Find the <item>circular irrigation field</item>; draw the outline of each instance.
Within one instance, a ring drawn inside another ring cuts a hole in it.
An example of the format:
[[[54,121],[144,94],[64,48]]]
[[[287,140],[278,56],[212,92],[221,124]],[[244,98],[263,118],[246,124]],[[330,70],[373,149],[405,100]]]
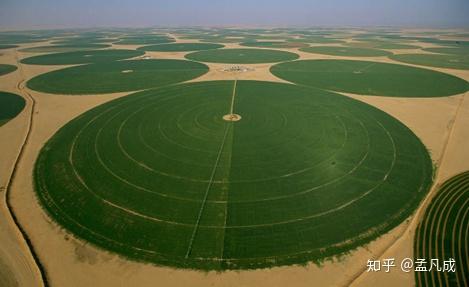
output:
[[[300,57],[297,54],[284,51],[264,49],[257,49],[242,48],[238,49],[222,49],[202,51],[191,53],[185,56],[188,59],[196,61],[216,63],[245,64],[270,63],[295,60]]]
[[[225,45],[210,43],[171,43],[167,44],[160,44],[140,47],[136,50],[148,51],[167,52],[179,52],[196,51],[216,49],[223,48]]]
[[[319,46],[315,47],[300,48],[300,51],[311,53],[323,54],[328,55],[338,56],[361,57],[369,57],[388,56],[393,54],[389,52],[382,50],[370,48],[345,47],[334,46]]]
[[[26,102],[21,96],[14,94],[6,92],[0,92],[0,127],[15,117],[24,109]]]
[[[75,64],[98,63],[103,63],[113,61],[121,60],[131,58],[143,55],[145,53],[142,51],[131,50],[117,49],[111,49],[107,50],[98,50],[82,51],[78,51],[40,55],[27,58],[21,60],[21,63],[25,64],[42,65],[70,65]]]
[[[242,46],[251,47],[272,48],[298,48],[307,47],[308,45],[309,44],[299,42],[295,42],[277,41],[248,41],[250,42],[244,42],[239,44]]]
[[[469,59],[468,54],[400,54],[396,55],[391,55],[390,58],[397,61],[411,64],[427,66],[434,67],[447,68],[454,69],[469,70]]]
[[[18,47],[17,45],[1,44],[0,45],[0,50],[7,49],[17,48]]]
[[[438,272],[435,268],[428,272],[415,272],[416,286],[469,286],[469,170],[447,180],[438,191],[428,207],[416,231],[414,246],[414,252],[415,258],[421,258],[426,259],[427,265],[429,267],[430,262],[435,259],[439,260],[441,267],[443,262],[451,258],[455,260],[456,268],[456,272]]]
[[[104,44],[64,44],[62,45],[54,45],[42,46],[26,48],[19,50],[20,52],[35,53],[56,53],[71,52],[85,50],[90,50],[106,48],[110,47],[110,45]]]
[[[34,174],[36,189],[41,202],[50,215],[69,231],[103,248],[133,259],[182,268],[213,270],[258,268],[320,260],[351,250],[388,231],[409,216],[426,193],[431,183],[432,163],[427,150],[416,136],[400,122],[378,109],[347,97],[317,89],[286,84],[251,81],[212,81],[176,85],[137,93],[96,107],[68,123],[44,146],[37,160]]]
[[[0,76],[2,76],[10,73],[18,69],[17,68],[17,67],[13,65],[5,64],[0,64]]]
[[[295,83],[335,91],[366,95],[388,96],[395,97],[441,97],[464,93],[469,90],[469,83],[457,77],[447,74],[431,70],[403,65],[366,61],[342,60],[302,60],[277,64],[271,67],[271,72],[276,76],[280,78]]]
[[[209,68],[204,64],[185,60],[181,60],[159,59],[161,60],[130,60],[91,64],[57,70],[36,76],[27,82],[28,88],[38,91],[47,93],[75,95],[80,94],[95,94],[132,91],[160,87],[166,85],[178,83],[196,78],[208,72]]]

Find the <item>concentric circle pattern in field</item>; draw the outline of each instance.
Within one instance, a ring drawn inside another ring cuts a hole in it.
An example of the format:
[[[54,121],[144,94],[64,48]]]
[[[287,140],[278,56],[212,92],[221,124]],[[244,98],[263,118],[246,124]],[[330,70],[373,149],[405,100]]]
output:
[[[167,52],[179,52],[196,51],[216,49],[223,48],[225,45],[210,43],[171,43],[167,44],[160,44],[140,47],[136,50],[148,51]]]
[[[210,69],[204,64],[183,60],[162,59],[158,60],[148,59],[150,60],[129,60],[85,65],[58,70],[43,74],[35,77],[27,82],[27,86],[31,89],[38,91],[57,94],[95,94],[119,92],[134,91],[143,89],[154,88],[185,81],[193,79],[206,73]]]
[[[443,73],[426,69],[394,64],[366,61],[342,60],[302,60],[277,64],[271,67],[271,72],[278,77],[294,83],[330,90],[344,92],[366,95],[370,95],[400,97],[438,97],[454,95],[466,92],[469,88],[469,83],[457,77]]]
[[[438,272],[435,267],[429,272],[415,272],[416,286],[469,286],[469,170],[447,180],[437,192],[431,203],[429,204],[423,217],[416,231],[414,247],[414,252],[415,258],[423,258],[427,263],[428,269],[433,260],[438,260],[441,269],[445,262],[451,258],[455,260],[455,267],[456,272]]]
[[[413,211],[431,184],[432,164],[425,147],[411,131],[398,121],[380,110],[350,98],[321,90],[285,84],[253,81],[217,81],[176,85],[142,92],[115,100],[93,109],[67,124],[45,145],[36,163],[35,175],[37,192],[42,203],[53,218],[75,234],[104,248],[134,259],[178,267],[213,270],[257,268],[319,260],[345,252],[363,244],[396,226]],[[230,113],[239,115],[240,121],[228,121],[222,118]]]
[[[185,56],[188,59],[204,62],[221,63],[244,64],[266,63],[270,63],[294,60],[299,57],[298,55],[290,52],[276,50],[262,49],[222,49],[202,51],[191,53]]]
[[[389,52],[382,50],[370,48],[345,47],[336,46],[318,46],[314,47],[310,47],[304,48],[299,49],[304,52],[322,54],[337,56],[362,57],[370,57],[387,56],[393,54]]]
[[[142,51],[131,50],[117,49],[110,49],[108,50],[75,51],[71,52],[57,53],[35,56],[27,58],[21,60],[21,63],[25,64],[42,65],[70,65],[74,64],[97,63],[102,63],[119,60],[131,58],[143,55],[145,53]]]

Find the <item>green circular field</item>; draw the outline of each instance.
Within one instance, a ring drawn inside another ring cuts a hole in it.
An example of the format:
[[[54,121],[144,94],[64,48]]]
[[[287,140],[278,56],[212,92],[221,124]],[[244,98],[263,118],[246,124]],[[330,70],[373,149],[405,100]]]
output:
[[[121,45],[144,45],[163,44],[175,42],[175,40],[171,38],[164,36],[133,36],[131,37],[125,37],[116,42],[114,42],[114,44]]]
[[[84,65],[76,67],[71,67],[42,74],[33,78],[27,82],[28,88],[38,91],[56,94],[95,94],[119,92],[133,91],[158,87],[185,81],[198,77],[204,74],[209,70],[207,66],[203,64],[184,60],[177,60],[161,59],[159,60],[130,60]]]
[[[21,96],[14,94],[6,92],[0,92],[0,126],[4,125],[4,124],[15,117],[24,109],[25,105],[25,100]]]
[[[416,286],[467,286],[469,270],[469,170],[451,178],[444,182],[436,193],[431,202],[427,207],[424,215],[421,220],[417,229],[414,244],[414,254],[415,258],[426,258],[427,262],[435,259],[439,261],[441,266],[451,258],[455,260],[455,272],[440,272],[435,269],[424,272],[415,272]]]
[[[19,50],[20,52],[37,53],[57,53],[70,52],[84,50],[91,50],[96,49],[107,48],[111,45],[103,44],[65,44],[63,45],[56,45],[42,46],[26,48]]]
[[[295,42],[275,41],[251,41],[249,42],[244,42],[239,45],[243,46],[252,47],[273,48],[299,48],[306,47],[309,45],[301,42]]]
[[[206,43],[170,43],[168,44],[162,44],[147,46],[140,47],[136,50],[148,51],[171,52],[179,52],[196,51],[216,49],[222,48],[225,46],[220,44]]]
[[[2,76],[10,73],[18,69],[17,68],[17,67],[13,65],[5,64],[0,64],[0,76]]]
[[[400,97],[438,97],[454,95],[466,92],[469,88],[469,83],[457,77],[447,74],[430,70],[402,65],[365,61],[343,60],[302,60],[278,64],[271,67],[271,72],[276,76],[285,80],[295,83],[329,90],[359,94],[370,95]]]
[[[434,53],[444,54],[459,55],[464,56],[467,58],[469,58],[469,47],[467,46],[463,47],[451,47],[431,48],[424,48],[423,50]]]
[[[304,38],[292,39],[289,41],[294,42],[298,42],[316,44],[336,44],[345,43],[344,41],[337,39],[333,38],[317,37],[306,37]]]
[[[298,55],[290,52],[276,50],[262,49],[243,49],[223,49],[202,51],[191,53],[185,56],[187,59],[204,62],[221,63],[244,64],[267,63],[295,60],[299,57]]]
[[[17,45],[1,44],[0,45],[0,50],[7,49],[17,48],[18,47]]]
[[[112,101],[89,111],[70,122],[48,141],[38,157],[34,174],[37,193],[44,207],[53,218],[74,234],[103,248],[131,258],[169,266],[209,270],[248,269],[317,261],[349,251],[385,233],[408,217],[426,194],[432,179],[432,162],[423,144],[407,127],[389,115],[371,106],[341,95],[307,87],[268,82],[246,81],[216,81],[176,85],[142,92]],[[223,120],[228,114],[237,114],[239,121]]]
[[[469,59],[468,55],[458,54],[451,55],[439,54],[400,54],[390,56],[391,59],[401,62],[412,64],[434,67],[447,68],[456,69],[469,70]]]
[[[368,41],[360,41],[356,42],[348,43],[346,45],[354,47],[368,48],[379,49],[394,49],[398,50],[411,49],[419,49],[420,47],[421,46],[406,44],[398,43],[394,42],[382,41],[374,41],[370,40]]]
[[[375,49],[369,48],[343,47],[335,46],[318,46],[314,47],[302,48],[299,50],[304,52],[321,54],[337,56],[363,57],[370,57],[387,56],[392,54],[392,53],[382,50]]]
[[[21,60],[21,63],[25,64],[42,65],[70,65],[74,64],[97,63],[102,63],[131,58],[143,55],[145,53],[142,51],[131,50],[115,49],[108,50],[101,50],[79,51],[61,53],[57,53],[42,55],[35,56],[27,58]]]

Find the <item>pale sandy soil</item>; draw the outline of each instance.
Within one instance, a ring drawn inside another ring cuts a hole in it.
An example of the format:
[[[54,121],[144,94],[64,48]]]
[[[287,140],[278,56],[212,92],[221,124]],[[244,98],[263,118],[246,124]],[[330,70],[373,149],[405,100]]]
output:
[[[32,173],[35,159],[44,143],[62,126],[76,116],[93,107],[126,94],[124,93],[95,96],[64,96],[30,92],[37,102],[32,133],[23,159],[20,163],[17,177],[12,186],[12,203],[14,211],[30,237],[47,272],[51,286],[263,286],[346,286],[352,284],[358,286],[414,286],[413,273],[394,272],[388,273],[363,273],[368,259],[413,257],[412,249],[414,229],[423,208],[419,209],[416,215],[377,240],[333,262],[328,261],[321,267],[311,264],[305,267],[281,267],[263,270],[215,273],[178,270],[130,261],[97,248],[72,236],[60,228],[46,215],[37,202],[32,185]],[[441,162],[437,179],[438,183],[458,172],[469,169],[469,152],[467,148],[469,137],[469,98],[463,101],[455,121],[455,114],[462,99],[462,95],[445,98],[418,99],[359,96],[347,95],[375,106],[396,117],[414,131],[429,149],[435,162]],[[0,175],[5,178],[5,172],[14,160],[15,148],[22,138],[15,134],[24,133],[28,115],[24,113],[0,129],[0,147],[12,149],[7,156],[2,152],[0,163]],[[209,64],[210,72],[194,81],[240,79],[282,81],[269,73],[270,64],[244,65],[255,70],[244,73],[221,72],[230,64]],[[356,57],[351,58],[327,56],[300,52],[296,49],[280,49],[298,53],[302,59],[361,59]],[[28,65],[23,65],[26,78],[58,68]],[[0,241],[8,234],[18,243],[7,244],[7,251],[14,250],[13,246],[20,246],[25,254],[29,254],[16,233],[2,232],[0,220]],[[147,52],[153,58],[182,58],[186,53]],[[37,271],[23,272],[28,268],[9,265],[19,279],[31,277]],[[0,88],[14,91],[17,79],[0,77]],[[469,72],[446,69],[435,69],[456,75],[469,81]],[[394,62],[384,57],[367,57],[362,59],[386,62]],[[6,52],[0,60],[14,62],[13,54]],[[24,255],[26,259],[22,265],[30,266],[30,255]],[[114,45],[114,48],[135,48],[139,46]],[[20,286],[39,286],[32,280]],[[230,48],[240,47],[235,44],[224,44]],[[29,53],[19,54],[28,57]],[[3,85],[14,85],[8,88]],[[33,265],[30,270],[36,270]]]
[[[41,286],[41,277],[26,243],[17,228],[7,207],[6,198],[6,190],[18,153],[26,134],[28,126],[30,111],[30,102],[27,100],[27,105],[21,113],[14,119],[0,127],[0,243],[0,282],[0,286],[9,286],[7,284],[14,286]],[[14,72],[0,77],[0,91],[6,91],[21,95],[17,87],[22,78],[19,69]],[[13,64],[17,64],[12,49],[4,52],[0,59],[0,63]]]

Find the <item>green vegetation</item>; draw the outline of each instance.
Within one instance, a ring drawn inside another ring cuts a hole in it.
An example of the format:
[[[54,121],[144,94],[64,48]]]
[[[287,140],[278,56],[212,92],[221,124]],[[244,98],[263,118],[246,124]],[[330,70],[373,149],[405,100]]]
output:
[[[455,261],[456,272],[438,272],[435,265],[431,271],[423,272],[415,272],[416,286],[468,286],[469,280],[469,236],[469,172],[464,172],[446,181],[439,189],[427,209],[416,231],[414,246],[414,252],[415,258],[423,258],[426,262],[425,267],[429,269],[433,259],[439,260],[439,268],[443,268],[444,261],[453,258]]]
[[[210,50],[191,53],[185,56],[188,59],[204,62],[222,63],[243,64],[269,63],[294,60],[298,58],[298,55],[290,52],[276,50],[262,49],[219,49],[217,50]]]
[[[438,54],[401,54],[389,56],[391,59],[402,62],[406,63],[426,66],[457,69],[469,70],[469,58],[467,55],[457,54],[452,55]]]
[[[434,53],[446,54],[459,55],[465,56],[467,59],[469,56],[469,46],[465,46],[467,47],[452,47],[432,48],[427,48],[423,49],[423,50]]]
[[[300,51],[311,53],[315,53],[328,55],[339,56],[364,57],[370,57],[387,56],[392,54],[392,53],[382,50],[367,48],[346,47],[334,46],[314,46],[316,47],[301,48]]]
[[[74,37],[62,39],[60,40],[52,41],[51,44],[56,45],[84,45],[97,44],[108,43],[116,41],[116,39],[110,38],[105,38],[93,36],[83,36],[81,37]]]
[[[443,73],[420,68],[401,65],[364,61],[342,60],[303,60],[277,64],[271,68],[271,72],[278,77],[294,83],[330,90],[344,92],[366,95],[371,95],[401,97],[437,97],[454,95],[466,92],[469,88],[469,83],[457,77]]]
[[[58,94],[94,94],[133,91],[163,86],[193,79],[208,72],[208,67],[204,64],[183,60],[153,60],[131,60],[100,63],[85,65],[58,70],[39,75],[33,78],[27,82],[27,86],[31,89],[43,92]]]
[[[264,47],[271,48],[296,48],[307,47],[308,45],[304,43],[299,42],[295,42],[275,41],[252,41],[248,42],[244,42],[240,44],[241,46],[254,47],[259,47],[266,48]]]
[[[4,32],[0,32],[0,44],[15,44],[30,43],[43,41],[47,40],[47,39],[40,35],[36,35],[31,33],[18,33]]]
[[[0,92],[0,126],[1,126],[18,115],[22,111],[25,106],[25,100],[21,97],[15,94],[4,92]]]
[[[0,50],[7,49],[15,48],[19,46],[15,45],[1,44],[0,44]]]
[[[2,76],[10,73],[18,69],[17,68],[17,67],[13,65],[5,64],[0,64],[0,76]]]
[[[162,44],[175,42],[175,40],[169,37],[161,35],[142,35],[140,36],[130,36],[121,38],[119,41],[115,42],[115,44],[122,45],[143,45]]]
[[[316,44],[336,44],[345,43],[345,41],[338,39],[333,38],[319,37],[314,36],[312,37],[304,37],[296,39],[292,39],[288,41],[294,42],[298,42]]]
[[[366,243],[396,226],[412,213],[431,185],[432,165],[428,152],[418,138],[403,124],[380,110],[356,100],[323,90],[278,83],[250,81],[217,81],[175,85],[141,92],[106,103],[91,110],[68,123],[44,146],[37,160],[34,175],[38,197],[49,214],[69,231],[103,248],[134,259],[182,268],[214,270],[259,268],[287,264],[299,264],[340,254]],[[232,111],[243,118],[237,122],[229,122],[221,118]]]
[[[415,45],[399,43],[401,42],[394,42],[381,40],[360,40],[360,41],[349,43],[347,43],[348,46],[357,47],[367,48],[380,49],[419,49],[422,47]]]
[[[109,50],[101,50],[79,51],[61,53],[57,53],[42,55],[35,56],[27,58],[21,60],[21,63],[25,64],[42,65],[70,65],[74,64],[97,63],[102,63],[119,60],[131,58],[143,55],[145,53],[142,51],[131,50],[115,49],[111,49]]]
[[[225,46],[220,44],[206,43],[171,43],[169,44],[162,44],[147,46],[140,47],[136,50],[149,51],[172,52],[198,51],[203,50],[207,50],[223,48]]]
[[[36,53],[57,53],[70,52],[84,50],[90,50],[97,49],[106,48],[110,47],[110,45],[104,44],[63,44],[61,45],[53,45],[33,47],[28,48],[24,48],[20,50],[21,52]]]

